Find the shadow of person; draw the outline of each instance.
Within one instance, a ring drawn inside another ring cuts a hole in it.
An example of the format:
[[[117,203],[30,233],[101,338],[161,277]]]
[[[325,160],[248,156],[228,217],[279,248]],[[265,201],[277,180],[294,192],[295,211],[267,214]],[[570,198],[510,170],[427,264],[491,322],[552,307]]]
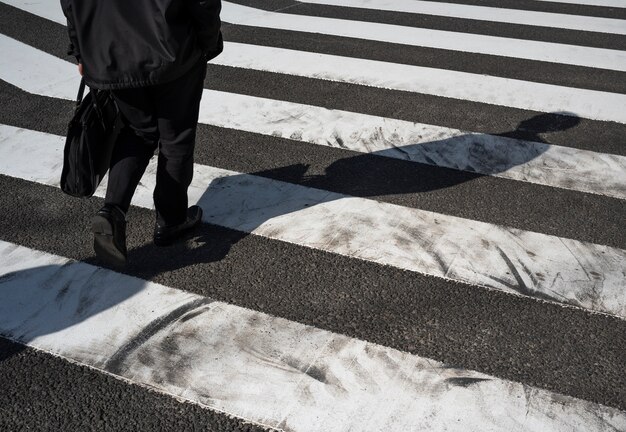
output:
[[[522,122],[515,130],[496,135],[468,134],[426,143],[398,146],[369,154],[359,154],[338,160],[330,164],[322,175],[308,175],[309,165],[298,164],[246,174],[232,175],[213,179],[200,198],[199,203],[205,210],[204,224],[196,231],[192,242],[180,243],[166,250],[147,245],[129,251],[130,267],[124,271],[148,280],[160,274],[197,264],[220,261],[226,257],[234,245],[257,228],[283,216],[349,197],[375,197],[408,193],[417,193],[451,187],[487,175],[494,175],[530,161],[549,149],[544,135],[577,126],[579,118],[555,114],[542,114]],[[114,307],[143,289],[146,281],[127,278],[124,284],[118,283],[119,274],[79,262],[62,265],[46,265],[6,274],[0,278],[3,300],[0,304],[0,329],[7,338],[25,343],[47,335],[61,334],[76,324]],[[0,354],[0,358],[16,354],[21,349],[9,349]],[[93,257],[88,262],[98,263]]]
[[[169,254],[147,245],[130,252],[129,261],[133,262],[133,272],[147,278],[194,264],[220,261],[228,254],[232,246],[260,226],[282,216],[351,196],[369,198],[400,194],[419,193],[451,187],[488,175],[495,175],[535,159],[550,148],[545,134],[556,133],[576,126],[581,120],[568,113],[549,113],[535,116],[520,123],[515,130],[503,132],[495,135],[479,134],[463,134],[437,141],[393,147],[369,154],[359,154],[338,160],[330,164],[322,175],[308,175],[309,166],[305,164],[294,164],[273,169],[216,178],[212,180],[198,201],[205,211],[204,226],[195,236],[193,249],[184,243],[175,246],[176,260],[166,259]]]
[[[33,340],[48,337],[48,344],[64,340],[67,345],[71,345],[72,339],[88,340],[91,335],[85,334],[66,333],[75,325],[99,314],[121,303],[144,289],[146,282],[140,279],[124,277],[122,284],[120,274],[80,262],[68,262],[63,264],[41,265],[6,273],[0,277],[0,329],[3,337],[21,344],[27,344]],[[22,346],[0,351],[0,361],[15,355],[26,347]]]

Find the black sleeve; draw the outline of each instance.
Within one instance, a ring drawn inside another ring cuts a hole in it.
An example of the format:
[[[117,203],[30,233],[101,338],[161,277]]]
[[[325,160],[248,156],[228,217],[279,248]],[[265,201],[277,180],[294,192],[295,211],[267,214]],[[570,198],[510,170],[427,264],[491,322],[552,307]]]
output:
[[[68,46],[67,54],[75,57],[80,64],[81,58],[78,42],[77,35],[72,12],[72,7],[71,0],[61,0],[61,6],[64,14],[67,20],[67,28],[70,42]]]
[[[197,34],[199,42],[208,59],[215,57],[223,50],[223,43],[221,31],[221,23],[219,15],[221,10],[221,0],[187,0],[188,5]]]

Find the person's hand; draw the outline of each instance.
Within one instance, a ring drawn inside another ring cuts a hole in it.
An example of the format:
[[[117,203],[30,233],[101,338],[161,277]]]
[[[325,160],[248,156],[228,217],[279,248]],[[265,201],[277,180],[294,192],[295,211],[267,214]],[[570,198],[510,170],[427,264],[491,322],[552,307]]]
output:
[[[78,66],[78,70],[80,75],[83,76],[83,67],[82,63],[79,63]]]

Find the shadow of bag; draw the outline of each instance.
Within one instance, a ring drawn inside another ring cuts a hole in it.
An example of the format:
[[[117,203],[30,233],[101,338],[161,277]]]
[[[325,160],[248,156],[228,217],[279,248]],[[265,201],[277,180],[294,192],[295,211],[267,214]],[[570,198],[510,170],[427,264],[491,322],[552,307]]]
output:
[[[83,98],[85,83],[83,78],[79,88],[74,115],[69,123],[64,152],[64,158],[60,184],[63,191],[67,194],[76,197],[87,198],[92,196],[109,168],[112,152],[122,124],[120,112],[110,92],[90,88],[89,93]]]

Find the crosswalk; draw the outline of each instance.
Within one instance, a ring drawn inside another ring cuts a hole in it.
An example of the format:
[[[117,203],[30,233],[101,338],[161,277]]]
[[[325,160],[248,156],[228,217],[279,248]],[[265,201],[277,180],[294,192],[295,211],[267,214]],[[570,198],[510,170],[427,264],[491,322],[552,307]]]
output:
[[[604,82],[593,77],[626,77],[626,48],[614,42],[626,34],[626,4],[622,1],[525,2],[521,10],[480,2],[313,0],[298,2],[224,1],[225,52],[209,64],[201,106],[196,165],[189,198],[204,209],[202,233],[169,252],[150,247],[149,226],[139,226],[150,214],[156,160],[149,166],[133,200],[129,238],[131,265],[121,273],[98,266],[89,248],[88,217],[103,197],[105,181],[91,202],[78,202],[62,195],[58,187],[65,128],[79,81],[75,67],[64,55],[65,20],[56,2],[1,0],[0,14],[31,20],[39,26],[7,26],[0,36],[0,76],[4,104],[0,120],[0,191],[6,198],[0,229],[0,335],[9,340],[263,428],[286,431],[533,430],[626,430],[626,113],[626,94],[617,82]],[[480,34],[347,17],[370,9],[399,17],[424,16],[575,32],[575,44],[501,34]],[[468,66],[452,67],[416,56],[412,48],[476,57]],[[581,76],[578,86],[560,84],[557,76],[533,80],[533,69],[572,70]],[[479,72],[481,62],[512,68],[520,61],[529,67],[513,77]],[[407,52],[401,63],[383,60],[367,51],[369,45]],[[572,14],[563,4],[594,6],[594,15]],[[530,3],[555,3],[549,13]],[[345,55],[327,51],[329,44],[345,48]],[[584,43],[593,34],[593,47]]]

